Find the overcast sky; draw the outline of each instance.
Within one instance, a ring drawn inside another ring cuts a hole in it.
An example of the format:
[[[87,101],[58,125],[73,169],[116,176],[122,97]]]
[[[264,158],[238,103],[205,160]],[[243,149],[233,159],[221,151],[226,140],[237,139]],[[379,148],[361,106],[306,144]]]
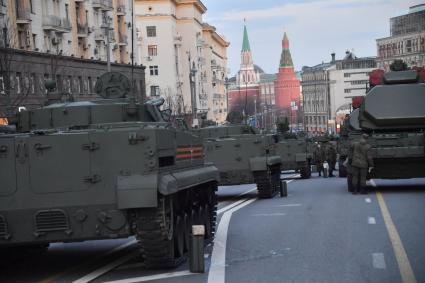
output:
[[[249,37],[254,63],[262,67],[266,73],[276,73],[279,65],[283,32],[287,32],[290,42],[290,49],[296,70],[300,70],[303,65],[310,66],[329,61],[331,52],[336,52],[336,59],[341,59],[347,50],[353,50],[357,57],[370,56],[376,56],[376,43],[375,39],[389,36],[390,31],[389,18],[407,12],[409,7],[425,2],[424,0],[202,0],[208,10],[203,20],[217,27],[217,32],[225,36],[231,44],[228,50],[228,66],[233,74],[239,70],[243,31],[243,19],[246,18]]]

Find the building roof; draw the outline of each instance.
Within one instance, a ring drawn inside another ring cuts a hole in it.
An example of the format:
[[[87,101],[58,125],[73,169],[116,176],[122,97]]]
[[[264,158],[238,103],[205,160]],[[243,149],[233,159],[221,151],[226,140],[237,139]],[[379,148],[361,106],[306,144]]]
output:
[[[243,42],[242,47],[242,51],[251,51],[250,48],[250,46],[248,36],[246,25],[245,23],[244,27]]]
[[[263,73],[261,74],[260,75],[260,82],[264,83],[265,82],[274,82],[276,79],[276,74],[269,74]]]
[[[265,73],[263,69],[257,65],[255,63],[254,65],[254,70],[255,72],[259,72],[260,74],[264,74]]]

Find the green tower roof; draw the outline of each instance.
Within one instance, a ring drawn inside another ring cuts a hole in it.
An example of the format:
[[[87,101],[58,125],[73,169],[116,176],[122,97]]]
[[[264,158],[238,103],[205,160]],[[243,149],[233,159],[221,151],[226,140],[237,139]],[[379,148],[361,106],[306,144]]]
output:
[[[248,36],[246,25],[244,25],[244,33],[243,38],[242,51],[250,51],[250,46]]]
[[[293,63],[291,55],[289,48],[289,40],[287,35],[285,31],[284,36],[282,42],[282,50],[280,62],[280,67],[293,67]]]

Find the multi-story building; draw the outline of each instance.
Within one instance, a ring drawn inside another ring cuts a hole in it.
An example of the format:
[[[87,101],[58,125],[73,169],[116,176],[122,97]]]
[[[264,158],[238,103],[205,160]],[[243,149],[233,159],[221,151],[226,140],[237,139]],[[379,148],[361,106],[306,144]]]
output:
[[[223,121],[223,110],[221,103],[225,98],[217,95],[224,95],[224,80],[227,67],[226,47],[230,44],[210,26],[203,23],[202,16],[207,11],[201,0],[167,0],[163,1],[145,0],[135,0],[135,10],[138,35],[139,61],[148,68],[146,81],[148,94],[152,96],[164,96],[172,111],[178,115],[192,113],[192,118],[201,113],[207,113],[207,118],[214,121]]]
[[[0,15],[3,11],[4,17],[0,20],[3,41],[6,36],[8,46],[16,49],[69,56],[79,58],[106,61],[109,47],[110,61],[117,63],[129,63],[131,56],[131,11],[130,2],[125,0],[57,0],[53,1],[33,0],[1,0],[0,5]]]
[[[275,119],[276,115],[275,110],[275,86],[276,74],[269,74],[261,73],[260,76],[260,82],[259,86],[260,96],[260,101],[261,123],[262,128],[270,130],[275,128]]]
[[[403,15],[391,18],[390,21],[390,36],[388,37],[377,39],[377,52],[378,56],[377,61],[378,67],[385,70],[388,70],[391,63],[396,59],[400,59],[407,63],[408,67],[416,66],[421,67],[425,66],[425,4],[420,4],[409,8],[409,12]]]
[[[328,124],[327,123],[330,117],[330,83],[329,79],[328,68],[332,66],[333,62],[329,63],[323,63],[310,67],[304,66],[302,69],[302,90],[304,117],[304,125],[306,133],[319,134],[327,132],[328,128]]]
[[[332,59],[329,63],[324,63],[311,67],[303,67],[302,80],[303,105],[305,130],[314,134],[329,132],[333,133],[336,132],[336,126],[339,122],[337,113],[341,111],[350,111],[352,97],[365,95],[368,86],[369,72],[376,68],[376,62],[374,57],[369,57],[357,58],[352,52],[347,51],[343,60],[335,60],[335,54],[332,52]]]
[[[205,59],[206,67],[204,72],[201,76],[204,84],[203,86],[207,94],[212,94],[212,100],[208,98],[208,109],[212,112],[210,116],[211,120],[219,124],[223,123],[226,119],[227,115],[227,94],[226,87],[227,65],[227,48],[229,44],[224,38],[217,33],[215,27],[205,23],[203,25],[203,38],[204,42],[203,51],[203,56]]]

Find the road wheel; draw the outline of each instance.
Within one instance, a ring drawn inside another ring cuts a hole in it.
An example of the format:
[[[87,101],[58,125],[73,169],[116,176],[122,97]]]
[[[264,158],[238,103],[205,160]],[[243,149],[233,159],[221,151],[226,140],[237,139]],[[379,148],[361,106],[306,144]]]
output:
[[[301,168],[300,173],[302,179],[309,179],[311,176],[311,167],[308,161],[306,165],[307,166],[305,166]]]

